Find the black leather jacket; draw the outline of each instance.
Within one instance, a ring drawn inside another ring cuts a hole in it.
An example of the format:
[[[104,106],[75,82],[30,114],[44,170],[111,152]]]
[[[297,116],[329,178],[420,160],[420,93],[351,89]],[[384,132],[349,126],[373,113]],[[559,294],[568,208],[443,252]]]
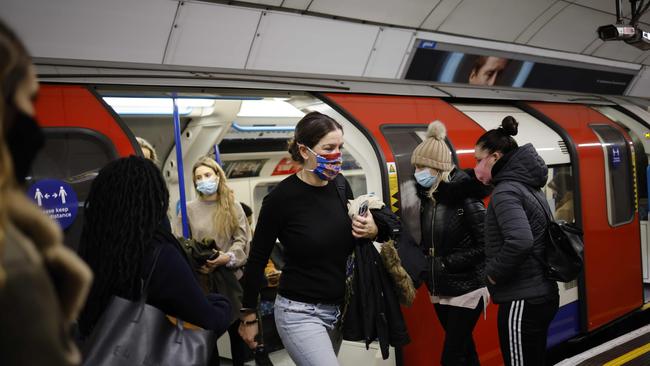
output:
[[[421,222],[422,234],[421,247],[430,257],[433,252],[431,264],[434,276],[430,272],[426,282],[432,294],[447,296],[459,296],[484,286],[484,268],[485,264],[484,245],[484,225],[485,209],[482,199],[489,194],[489,189],[463,170],[453,169],[449,182],[441,182],[434,196],[435,202],[426,195],[426,189],[418,185],[418,195],[421,200]]]

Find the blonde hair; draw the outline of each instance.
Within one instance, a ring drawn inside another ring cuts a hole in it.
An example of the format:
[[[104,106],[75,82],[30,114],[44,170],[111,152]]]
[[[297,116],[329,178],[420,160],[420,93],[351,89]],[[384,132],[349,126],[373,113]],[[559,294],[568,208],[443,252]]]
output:
[[[435,169],[434,169],[438,173],[434,176],[437,176],[437,180],[436,180],[435,184],[432,185],[427,192],[427,197],[428,197],[435,203],[436,201],[433,195],[437,190],[441,182],[449,182],[449,178],[451,171],[443,171]]]
[[[219,235],[229,238],[233,235],[239,225],[235,199],[233,190],[227,184],[227,180],[224,171],[215,160],[206,156],[200,158],[194,165],[192,171],[193,176],[192,179],[196,189],[195,171],[200,167],[204,166],[213,170],[219,179],[217,191],[217,205],[213,218],[213,223],[216,230]],[[197,189],[199,196],[203,195]]]
[[[140,137],[136,137],[136,139],[140,147],[144,154],[144,149],[145,149],[149,150],[150,154],[150,160],[151,160],[156,164],[158,164],[158,157],[156,151],[152,145],[146,140],[145,139]]]

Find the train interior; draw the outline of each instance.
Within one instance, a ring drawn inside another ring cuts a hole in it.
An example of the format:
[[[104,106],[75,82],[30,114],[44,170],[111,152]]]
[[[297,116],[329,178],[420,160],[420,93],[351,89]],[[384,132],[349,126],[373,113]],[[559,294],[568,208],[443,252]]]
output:
[[[377,142],[350,116],[319,95],[302,92],[281,92],[265,90],[206,90],[139,87],[96,86],[92,88],[95,94],[133,135],[147,139],[157,151],[158,163],[170,190],[170,220],[181,237],[179,209],[183,202],[180,186],[187,202],[196,198],[192,177],[192,166],[199,157],[206,155],[216,157],[223,167],[237,200],[251,207],[253,212],[253,227],[264,196],[279,182],[299,169],[291,160],[285,148],[296,124],[304,114],[317,110],[333,117],[344,126],[343,173],[350,183],[355,196],[371,192],[388,201],[384,169],[382,152],[376,148]],[[650,127],[639,119],[650,120],[647,100],[621,98],[616,105],[605,103],[588,106],[620,126],[630,136],[631,144],[618,129],[593,123],[592,129],[599,139],[605,156],[607,215],[610,226],[624,225],[638,217],[640,222],[640,242],[626,245],[638,245],[643,262],[644,303],[650,302],[650,290],[647,168],[650,149],[647,131]],[[544,189],[549,204],[557,219],[573,222],[576,214],[571,176],[576,162],[572,161],[563,136],[517,104],[506,101],[464,100],[455,99],[448,101],[453,108],[471,120],[480,132],[497,127],[505,116],[511,115],[520,122],[519,133],[515,138],[519,144],[532,143],[549,167],[548,183]],[[90,183],[103,164],[117,156],[116,152],[87,137],[69,138],[76,132],[51,129],[45,150],[37,158],[32,179],[59,176],[74,187],[81,203],[89,190]],[[419,210],[413,194],[415,187],[409,155],[425,136],[426,124],[407,124],[384,129],[383,133],[393,153],[400,195],[399,205],[394,206],[408,230],[418,236],[417,217]],[[549,331],[549,347],[580,334],[580,299],[582,295],[577,282],[560,283],[560,311]],[[339,357],[347,364],[389,365],[395,362],[395,352],[391,349],[391,358],[382,362],[377,344],[370,345],[376,352],[367,352],[363,343],[345,341]],[[471,168],[473,149],[455,149],[454,139],[460,136],[449,133],[448,140],[456,162],[466,161],[460,168]],[[82,221],[78,219],[66,233],[66,242],[75,248]],[[230,353],[228,336],[222,336],[218,342],[220,356],[228,358]],[[56,149],[64,138],[69,151]],[[281,351],[274,355],[276,361],[288,358]],[[174,119],[174,97],[178,112],[178,121]]]

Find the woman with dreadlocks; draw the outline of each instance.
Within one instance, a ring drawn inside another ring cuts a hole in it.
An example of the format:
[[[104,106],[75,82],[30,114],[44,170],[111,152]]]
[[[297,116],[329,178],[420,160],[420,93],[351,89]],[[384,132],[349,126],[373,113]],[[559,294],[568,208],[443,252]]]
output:
[[[231,310],[228,301],[220,295],[214,294],[204,295],[184,255],[179,243],[163,223],[168,208],[169,194],[160,172],[152,162],[140,157],[131,156],[111,162],[103,168],[93,182],[86,204],[86,216],[80,244],[80,253],[94,271],[95,279],[88,301],[79,319],[81,335],[88,336],[114,295],[133,300],[139,299],[141,290],[141,280],[152,268],[155,249],[160,248],[159,256],[150,280],[147,302],[168,314],[204,328],[214,330],[219,336],[228,328]]]

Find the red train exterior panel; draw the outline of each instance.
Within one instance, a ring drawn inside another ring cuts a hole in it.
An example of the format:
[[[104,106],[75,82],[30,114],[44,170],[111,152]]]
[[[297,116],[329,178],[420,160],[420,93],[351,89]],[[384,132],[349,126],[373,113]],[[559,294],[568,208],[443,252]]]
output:
[[[598,137],[588,125],[595,123],[608,124],[620,130],[618,126],[600,113],[588,107],[579,105],[548,103],[530,103],[528,104],[559,124],[572,138],[577,150],[580,168],[580,192],[582,200],[582,208],[585,249],[585,279],[587,308],[588,330],[592,330],[612,321],[638,308],[643,304],[642,273],[640,257],[640,228],[637,212],[632,223],[612,228],[608,223],[605,181],[605,161]],[[629,143],[629,136],[621,130]]]
[[[396,96],[326,94],[326,97],[349,113],[352,117],[361,123],[376,139],[388,162],[395,161],[392,152],[380,129],[382,125],[413,124],[427,124],[437,119],[445,123],[448,131],[448,135],[456,150],[473,150],[475,142],[485,132],[478,124],[446,102],[436,98]],[[426,287],[422,286],[418,291],[415,303],[409,308],[402,308],[412,342],[403,349],[403,360],[405,365],[430,365],[439,363],[443,342],[443,331],[435,315]],[[496,306],[489,305],[486,321],[481,317],[474,331],[474,336],[482,365],[501,365],[502,361],[499,349],[496,320]],[[457,154],[462,168],[474,167],[475,161],[472,153]]]
[[[100,100],[84,86],[72,85],[63,85],[41,84],[39,95],[36,105],[36,113],[41,127],[56,127],[83,128],[92,130],[104,136],[113,143],[119,156],[128,156],[136,153],[126,132],[121,128],[119,123]]]

